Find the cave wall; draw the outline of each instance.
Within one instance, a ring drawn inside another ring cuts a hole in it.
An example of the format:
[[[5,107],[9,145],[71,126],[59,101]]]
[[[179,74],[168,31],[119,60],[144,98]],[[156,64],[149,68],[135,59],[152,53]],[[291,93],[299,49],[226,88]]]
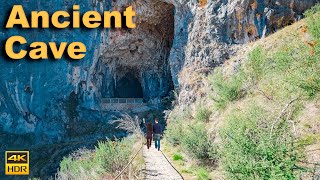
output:
[[[4,29],[7,18],[14,4],[22,4],[26,13],[35,10],[45,10],[51,13],[60,10],[70,10],[74,4],[81,4],[81,11],[95,10],[101,12],[111,9],[111,4],[109,0],[98,1],[86,0],[77,1],[75,0],[27,0],[23,2],[20,0],[1,1],[0,11],[2,12],[0,20],[1,27],[0,31],[1,47],[3,47],[6,39],[14,35],[20,35],[26,38],[29,43],[38,41],[49,42],[83,42],[87,47],[87,53],[85,58],[79,61],[75,61],[65,58],[58,61],[54,60],[45,60],[33,61],[25,59],[17,61],[12,61],[5,58],[4,50],[1,53],[0,64],[1,68],[0,75],[0,126],[3,131],[17,134],[34,133],[39,134],[37,142],[47,138],[59,140],[65,134],[64,123],[69,120],[67,103],[72,92],[79,93],[83,93],[83,106],[91,109],[95,108],[95,71],[98,59],[98,55],[102,49],[100,45],[108,34],[108,30],[98,29],[91,30],[81,29],[22,29],[17,28],[9,29]]]
[[[11,134],[23,136],[27,134],[35,138],[23,139],[15,144],[45,144],[71,140],[76,133],[80,138],[96,135],[83,133],[82,122],[93,122],[100,121],[104,123],[113,117],[112,112],[101,112],[101,98],[119,96],[116,91],[118,83],[129,73],[139,81],[137,88],[142,88],[142,96],[146,102],[159,103],[162,97],[166,97],[172,88],[171,72],[168,60],[173,38],[173,18],[174,6],[158,1],[149,1],[151,2],[124,0],[119,1],[103,0],[47,0],[12,0],[2,2],[0,9],[3,13],[0,19],[0,37],[2,45],[10,37],[14,35],[20,35],[26,38],[29,43],[38,41],[49,42],[83,42],[88,49],[84,59],[76,61],[65,58],[58,60],[44,60],[32,61],[25,59],[18,61],[7,60],[1,50],[0,64],[1,66],[0,77],[0,130],[1,140],[8,138]],[[104,29],[100,28],[94,29],[26,29],[22,30],[18,28],[4,29],[7,18],[14,4],[22,4],[27,15],[33,10],[45,10],[51,13],[60,10],[69,11],[74,4],[80,4],[80,12],[92,10],[99,12],[117,10],[121,11],[132,4],[137,13],[136,21],[137,29]],[[96,136],[104,136],[100,131]]]

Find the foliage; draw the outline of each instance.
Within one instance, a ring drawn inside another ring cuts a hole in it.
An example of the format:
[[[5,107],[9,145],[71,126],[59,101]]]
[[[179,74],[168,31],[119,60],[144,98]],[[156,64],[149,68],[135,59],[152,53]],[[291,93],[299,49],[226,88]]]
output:
[[[260,80],[264,73],[265,69],[264,70],[265,64],[265,53],[263,49],[260,46],[256,48],[251,52],[250,52],[248,56],[249,60],[248,61],[245,65],[246,72],[246,76],[252,80],[254,82]]]
[[[196,120],[200,121],[201,122],[208,122],[211,114],[212,114],[212,111],[206,106],[200,103],[197,107],[196,109],[195,116]]]
[[[308,17],[307,20],[308,25],[308,29],[313,36],[318,40],[320,39],[320,21],[319,16],[320,8],[320,4],[317,4],[305,13],[306,17]]]
[[[191,113],[190,109],[184,109],[180,110],[176,109],[170,113],[168,125],[167,124],[165,135],[166,138],[170,143],[174,145],[178,145],[181,144],[181,139],[184,135],[184,130],[189,122],[189,120],[191,117]]]
[[[222,165],[227,173],[227,176],[231,179],[295,179],[295,171],[297,162],[299,158],[290,129],[286,121],[283,118],[279,123],[273,124],[272,114],[271,114],[261,108],[256,106],[253,106],[243,111],[234,111],[234,113],[228,117],[227,124],[221,132],[222,139],[221,158]],[[274,124],[274,131],[270,130]]]
[[[214,97],[215,103],[217,108],[222,109],[226,107],[228,103],[232,102],[239,99],[243,94],[242,88],[244,81],[244,77],[242,72],[240,72],[230,77],[226,77],[224,76],[221,68],[216,68],[214,73],[210,76],[209,75],[209,79],[211,82],[213,90],[216,94],[216,97]]]
[[[183,160],[183,156],[179,153],[175,153],[173,156],[173,160],[176,161]]]
[[[85,149],[81,149],[77,151],[68,157],[66,157],[61,161],[60,165],[60,169],[57,175],[57,179],[100,179],[102,175],[107,173],[112,174],[121,170],[128,162],[130,156],[132,152],[132,147],[134,143],[134,137],[129,137],[121,140],[101,142],[99,142],[97,147],[95,148],[95,152]]]
[[[188,126],[183,137],[182,138],[182,146],[192,155],[198,159],[209,162],[215,160],[215,153],[216,149],[210,141],[205,127],[205,123],[200,122],[196,122],[193,124]]]
[[[124,165],[126,165],[132,152],[132,148],[134,141],[132,138],[130,139],[124,139],[120,141],[114,142],[110,141],[104,142],[99,142],[97,149],[96,147],[95,162],[102,165],[103,169],[104,169],[109,173],[115,172],[120,169],[120,170],[124,168]]]
[[[196,172],[197,178],[200,180],[209,180],[210,178],[209,179],[209,174],[207,170],[204,168],[199,168]]]
[[[205,127],[205,123],[201,121],[192,121],[191,115],[189,110],[174,110],[170,116],[170,121],[167,126],[167,129],[165,133],[165,136],[168,141],[169,142],[174,145],[181,145],[185,150],[189,154],[196,158],[205,162],[213,162],[216,157],[216,147],[210,141]]]

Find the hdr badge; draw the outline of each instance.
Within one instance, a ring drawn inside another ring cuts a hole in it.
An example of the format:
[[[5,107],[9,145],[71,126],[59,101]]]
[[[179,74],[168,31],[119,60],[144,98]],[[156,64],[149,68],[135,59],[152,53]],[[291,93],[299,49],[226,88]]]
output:
[[[8,175],[29,175],[29,151],[6,151],[5,154],[5,174]]]

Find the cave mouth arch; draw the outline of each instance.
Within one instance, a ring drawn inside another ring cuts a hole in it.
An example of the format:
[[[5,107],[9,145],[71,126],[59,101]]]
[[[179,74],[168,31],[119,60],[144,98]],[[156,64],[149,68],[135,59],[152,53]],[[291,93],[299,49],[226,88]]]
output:
[[[117,98],[143,98],[143,89],[140,82],[133,74],[129,73],[126,74],[126,75],[118,80],[116,84],[114,97]]]

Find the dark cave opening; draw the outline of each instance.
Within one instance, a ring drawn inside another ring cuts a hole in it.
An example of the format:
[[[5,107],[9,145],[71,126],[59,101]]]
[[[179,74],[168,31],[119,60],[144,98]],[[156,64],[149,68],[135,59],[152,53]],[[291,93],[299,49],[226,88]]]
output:
[[[143,90],[141,84],[137,78],[133,75],[131,73],[127,73],[126,75],[117,81],[115,89],[115,92],[114,97],[117,98],[143,98]]]

